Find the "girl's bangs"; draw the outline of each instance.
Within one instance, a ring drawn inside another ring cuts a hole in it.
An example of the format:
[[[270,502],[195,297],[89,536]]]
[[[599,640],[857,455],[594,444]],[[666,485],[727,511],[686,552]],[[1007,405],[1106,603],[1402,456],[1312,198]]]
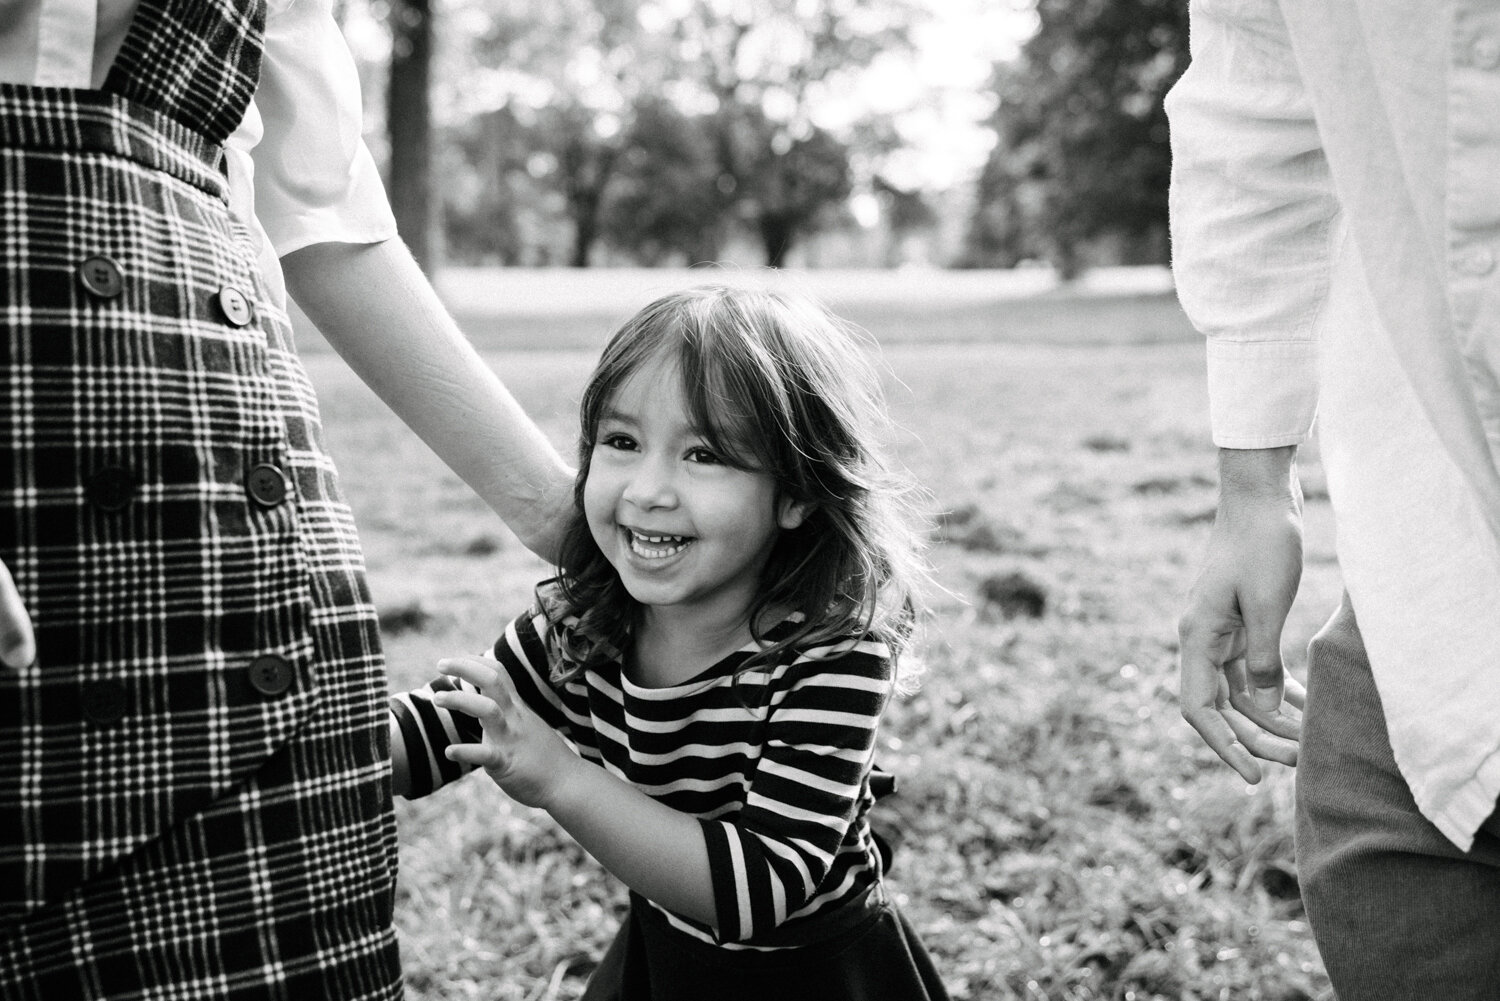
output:
[[[777,422],[772,416],[775,408],[770,403],[774,393],[742,358],[736,358],[732,347],[704,337],[683,337],[677,354],[686,408],[698,431],[713,450],[730,464],[748,470],[778,474],[779,457],[770,446]]]
[[[621,331],[608,346],[582,401],[584,448],[592,448],[601,413],[616,390],[641,368],[658,359],[677,363],[684,404],[696,432],[728,464],[749,470],[777,473],[785,458],[773,447],[777,429],[785,427],[784,389],[751,345],[756,338],[736,328],[747,321],[743,318],[708,314],[709,300],[690,300],[649,309]]]

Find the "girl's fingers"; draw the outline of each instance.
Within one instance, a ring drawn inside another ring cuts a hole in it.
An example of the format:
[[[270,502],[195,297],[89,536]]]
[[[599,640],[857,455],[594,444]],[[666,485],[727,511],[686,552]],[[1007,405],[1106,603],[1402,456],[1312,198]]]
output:
[[[446,675],[463,679],[482,689],[488,689],[495,686],[500,674],[482,659],[470,657],[440,659],[437,665],[439,671]]]
[[[483,721],[503,722],[503,713],[499,705],[489,697],[466,691],[435,692],[433,702],[442,708],[462,712]]]
[[[445,750],[446,757],[450,760],[480,768],[492,768],[503,764],[503,759],[495,746],[488,744],[456,744],[448,746]]]
[[[490,694],[503,706],[507,707],[524,705],[515,688],[514,681],[506,670],[494,672],[495,684]]]

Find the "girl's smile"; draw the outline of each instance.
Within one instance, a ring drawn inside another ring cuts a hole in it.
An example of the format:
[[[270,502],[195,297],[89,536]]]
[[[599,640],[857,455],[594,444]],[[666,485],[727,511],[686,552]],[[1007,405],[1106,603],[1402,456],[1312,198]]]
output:
[[[689,537],[677,535],[648,535],[627,527],[622,529],[629,537],[630,550],[636,555],[647,560],[665,560],[682,552],[696,540]]]

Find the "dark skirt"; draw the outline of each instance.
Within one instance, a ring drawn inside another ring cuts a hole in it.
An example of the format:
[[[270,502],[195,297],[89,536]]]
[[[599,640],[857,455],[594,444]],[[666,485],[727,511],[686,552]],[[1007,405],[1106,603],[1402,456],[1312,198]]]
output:
[[[878,885],[865,897],[814,923],[808,936],[830,933],[808,945],[768,952],[723,949],[693,938],[672,927],[656,908],[634,893],[625,922],[588,984],[583,1001],[868,1001],[947,1001],[948,995],[931,959],[911,925]]]

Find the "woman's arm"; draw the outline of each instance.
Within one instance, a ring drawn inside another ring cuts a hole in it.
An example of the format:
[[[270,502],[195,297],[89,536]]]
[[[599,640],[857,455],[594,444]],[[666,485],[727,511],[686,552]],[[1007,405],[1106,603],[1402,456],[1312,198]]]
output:
[[[553,562],[572,507],[572,471],[457,327],[399,238],[372,244],[320,243],[297,250],[281,258],[288,289],[293,299],[363,381],[501,516],[528,549]]]

